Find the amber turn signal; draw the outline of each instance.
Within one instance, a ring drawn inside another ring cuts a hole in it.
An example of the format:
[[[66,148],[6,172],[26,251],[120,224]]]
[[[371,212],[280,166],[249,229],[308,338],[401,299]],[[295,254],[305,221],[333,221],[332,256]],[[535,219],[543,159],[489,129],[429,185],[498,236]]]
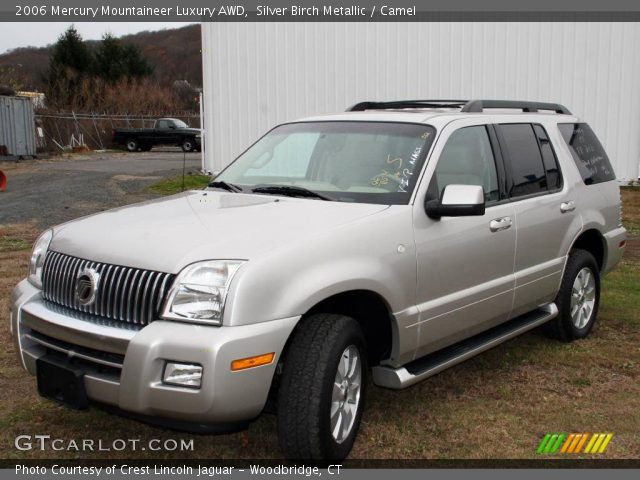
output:
[[[275,354],[274,352],[259,355],[246,358],[234,360],[231,363],[231,370],[234,371],[242,370],[259,366],[269,364],[273,361]]]

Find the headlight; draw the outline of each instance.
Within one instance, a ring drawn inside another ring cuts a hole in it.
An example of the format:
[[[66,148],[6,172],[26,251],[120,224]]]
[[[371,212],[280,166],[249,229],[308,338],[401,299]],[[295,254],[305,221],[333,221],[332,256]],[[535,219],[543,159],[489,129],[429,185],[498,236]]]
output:
[[[165,319],[196,323],[221,325],[225,301],[229,286],[235,273],[244,262],[236,260],[219,260],[199,262],[185,267],[176,278],[169,293],[162,316]]]
[[[31,284],[37,288],[42,288],[42,272],[46,254],[53,235],[52,230],[48,230],[41,234],[34,244],[29,264],[28,279]]]

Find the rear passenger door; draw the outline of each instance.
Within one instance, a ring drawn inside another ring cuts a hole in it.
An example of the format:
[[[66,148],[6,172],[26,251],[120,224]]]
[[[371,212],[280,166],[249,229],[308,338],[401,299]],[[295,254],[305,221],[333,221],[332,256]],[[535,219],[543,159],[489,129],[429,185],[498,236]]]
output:
[[[515,285],[512,318],[553,300],[558,289],[564,267],[567,243],[578,233],[575,208],[576,199],[571,196],[572,190],[565,184],[556,153],[546,128],[539,124],[529,123],[501,123],[495,127],[504,159],[508,195],[514,209],[517,229],[515,264]]]

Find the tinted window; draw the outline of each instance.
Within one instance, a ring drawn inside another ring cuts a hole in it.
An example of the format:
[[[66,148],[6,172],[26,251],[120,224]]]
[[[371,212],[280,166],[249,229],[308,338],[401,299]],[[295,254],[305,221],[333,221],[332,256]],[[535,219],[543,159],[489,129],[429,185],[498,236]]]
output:
[[[483,186],[486,202],[496,201],[500,198],[494,156],[485,126],[464,127],[456,131],[450,136],[441,153],[429,190],[440,199],[445,186],[452,184],[477,185]]]
[[[161,129],[167,129],[168,127],[168,121],[164,120],[161,120],[157,122],[157,124],[156,128]]]
[[[525,196],[547,191],[547,183],[541,153],[531,124],[501,124],[500,129],[510,162],[511,178],[512,182],[509,193],[511,197]]]
[[[534,130],[538,138],[539,144],[543,159],[544,167],[546,171],[548,188],[551,190],[561,189],[562,185],[562,177],[556,155],[544,128],[540,125],[534,125]]]
[[[616,177],[607,155],[594,133],[586,123],[578,123],[576,124],[559,124],[558,126],[563,137],[569,148],[580,173],[585,184],[589,185],[614,180]]]

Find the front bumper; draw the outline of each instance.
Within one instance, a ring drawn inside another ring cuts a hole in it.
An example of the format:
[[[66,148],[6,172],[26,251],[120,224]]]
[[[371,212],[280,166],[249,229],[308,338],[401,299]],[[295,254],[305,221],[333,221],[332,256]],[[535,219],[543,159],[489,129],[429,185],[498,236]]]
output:
[[[125,411],[144,416],[171,419],[192,423],[211,424],[242,422],[256,417],[264,408],[277,364],[287,339],[300,317],[294,317],[237,327],[214,327],[158,320],[141,329],[127,328],[55,306],[43,300],[39,291],[24,280],[13,290],[10,307],[10,328],[23,366],[32,375],[36,375],[36,359],[52,351],[72,357],[85,371],[84,379],[87,395],[92,400],[114,406]],[[203,366],[203,378],[200,390],[163,384],[161,377],[166,360],[188,363],[196,363]],[[235,372],[229,370],[232,360],[275,351],[276,356],[271,364]]]

